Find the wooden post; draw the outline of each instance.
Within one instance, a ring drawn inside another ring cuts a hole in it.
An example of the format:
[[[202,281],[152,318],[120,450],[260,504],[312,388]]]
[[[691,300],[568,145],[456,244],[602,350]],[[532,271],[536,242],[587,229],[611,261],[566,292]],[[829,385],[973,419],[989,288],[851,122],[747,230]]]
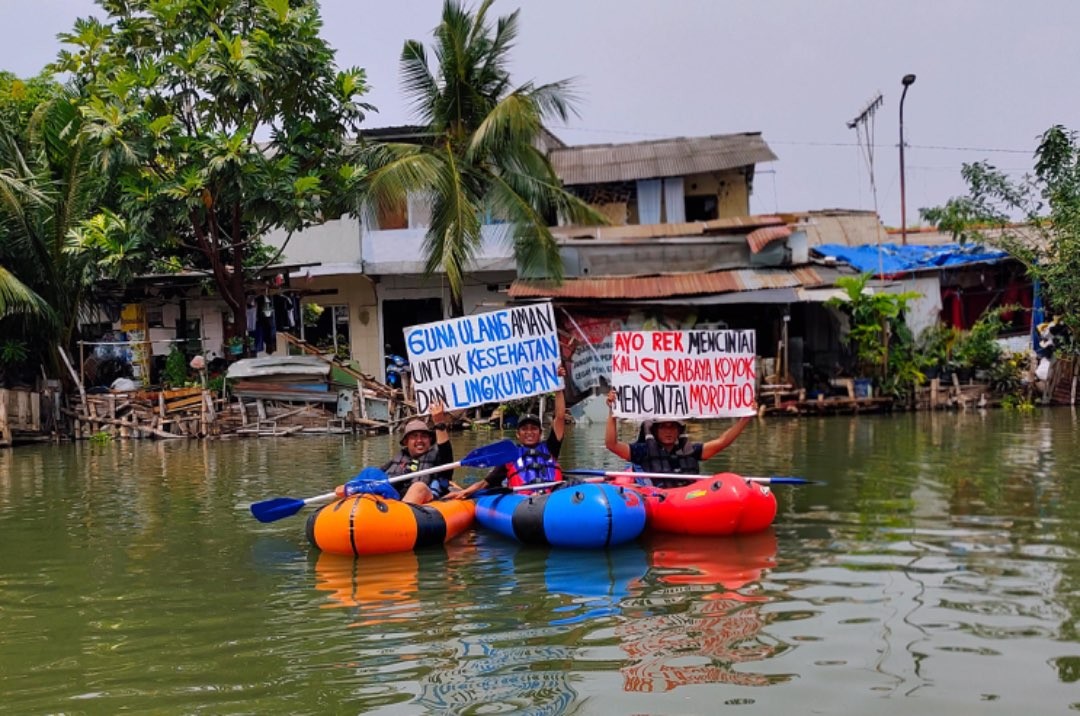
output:
[[[0,389],[0,446],[10,446],[12,443],[12,434],[8,419],[7,402],[9,391],[6,389]]]
[[[88,410],[88,406],[86,394],[83,382],[74,369],[63,347],[58,346],[58,352],[74,381],[81,397],[81,402],[85,412]]]
[[[36,392],[29,393],[30,425],[30,429],[35,432],[41,432],[41,394]]]
[[[361,379],[357,378],[356,382],[357,382],[358,405],[360,417],[366,420],[368,417],[366,403],[366,399],[364,393],[364,387]]]

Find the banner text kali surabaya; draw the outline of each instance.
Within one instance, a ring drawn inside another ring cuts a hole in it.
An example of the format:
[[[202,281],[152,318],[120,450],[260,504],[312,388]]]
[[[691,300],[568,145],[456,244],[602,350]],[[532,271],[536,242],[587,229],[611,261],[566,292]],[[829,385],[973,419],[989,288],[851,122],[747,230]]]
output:
[[[688,358],[665,358],[661,359],[620,354],[613,356],[613,370],[616,374],[637,375],[645,383],[668,382],[676,383],[691,382],[724,382],[736,379],[755,379],[755,360],[753,356]]]

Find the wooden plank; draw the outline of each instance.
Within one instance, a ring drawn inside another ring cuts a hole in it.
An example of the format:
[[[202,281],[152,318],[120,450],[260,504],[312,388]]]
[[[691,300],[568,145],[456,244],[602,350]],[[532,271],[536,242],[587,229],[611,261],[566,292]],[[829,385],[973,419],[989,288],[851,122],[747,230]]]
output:
[[[87,397],[83,383],[78,374],[74,369],[63,347],[58,346],[58,351],[63,361],[74,381],[80,393],[82,404],[85,411],[87,404]]]
[[[200,394],[167,403],[167,413],[173,413],[193,407],[197,406],[204,402],[204,397]]]
[[[108,424],[114,426],[127,424],[120,421],[98,416],[92,419],[94,424]],[[159,430],[154,430],[143,426],[142,430],[151,432],[155,435],[165,438],[176,438],[180,436]],[[79,421],[88,421],[87,417],[65,408],[61,411]]]
[[[10,426],[8,422],[8,413],[7,404],[9,391],[6,389],[0,389],[0,445],[5,446],[10,446],[12,442],[12,435]]]
[[[216,421],[216,412],[213,403],[213,395],[207,390],[203,390],[202,397],[206,406],[207,415],[210,422]]]

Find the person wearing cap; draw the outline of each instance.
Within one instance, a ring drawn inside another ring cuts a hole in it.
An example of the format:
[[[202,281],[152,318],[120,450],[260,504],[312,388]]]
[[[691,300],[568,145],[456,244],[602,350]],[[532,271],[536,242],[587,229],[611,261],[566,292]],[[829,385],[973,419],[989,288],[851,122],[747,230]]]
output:
[[[616,419],[612,413],[617,393],[612,388],[607,397],[609,412],[605,435],[605,447],[619,457],[632,463],[637,470],[644,472],[699,475],[701,462],[709,459],[728,447],[741,433],[749,423],[753,416],[743,417],[719,436],[705,443],[691,443],[685,433],[686,425],[682,421],[667,419],[656,420],[643,429],[635,443],[618,442]],[[688,481],[674,478],[670,480],[653,480],[647,483],[660,487],[675,487],[685,485]]]
[[[453,462],[454,458],[443,404],[437,401],[431,404],[431,417],[434,422],[434,430],[424,419],[416,418],[407,422],[400,442],[402,449],[399,454],[382,466],[383,472],[391,478]],[[423,476],[410,481],[404,481],[393,484],[403,501],[412,504],[423,504],[447,495],[450,491],[453,469]]]
[[[540,417],[534,414],[524,414],[518,420],[516,434],[520,456],[513,462],[497,466],[483,479],[458,492],[451,493],[450,498],[462,499],[484,488],[496,488],[504,485],[513,487],[531,484],[561,481],[562,475],[558,460],[565,431],[566,403],[564,389],[555,393],[555,406],[551,427],[546,440],[542,440],[542,425]],[[565,377],[565,367],[560,364],[557,372],[560,377]]]

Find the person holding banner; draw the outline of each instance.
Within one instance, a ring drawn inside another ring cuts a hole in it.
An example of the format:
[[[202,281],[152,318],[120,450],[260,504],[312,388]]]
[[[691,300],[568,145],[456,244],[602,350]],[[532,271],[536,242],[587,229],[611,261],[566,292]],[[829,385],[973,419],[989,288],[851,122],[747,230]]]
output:
[[[737,422],[718,437],[704,443],[691,443],[685,434],[685,424],[681,421],[666,419],[656,420],[643,429],[634,443],[618,442],[616,419],[613,412],[618,393],[614,389],[609,392],[607,399],[609,411],[605,435],[605,447],[619,457],[632,463],[637,470],[644,472],[699,475],[701,462],[709,459],[728,447],[741,433],[749,423],[753,416],[740,417]],[[643,478],[646,483],[660,487],[676,487],[685,485],[690,481],[674,478],[670,480],[650,480]]]
[[[519,417],[516,435],[519,448],[519,456],[514,462],[496,467],[483,479],[460,491],[452,492],[447,496],[451,499],[463,499],[482,489],[506,486],[515,487],[538,483],[549,483],[563,480],[558,460],[565,431],[566,406],[565,387],[555,393],[555,406],[551,427],[546,440],[542,440],[542,426],[540,417],[531,413]],[[560,378],[565,380],[565,368],[561,363],[556,371]]]
[[[444,406],[439,401],[431,404],[431,415],[435,429],[430,428],[425,420],[420,418],[412,419],[406,423],[403,436],[400,441],[402,448],[401,452],[381,467],[382,471],[390,478],[450,463],[454,461]],[[397,490],[402,502],[419,505],[447,495],[450,491],[453,469],[390,485]]]

